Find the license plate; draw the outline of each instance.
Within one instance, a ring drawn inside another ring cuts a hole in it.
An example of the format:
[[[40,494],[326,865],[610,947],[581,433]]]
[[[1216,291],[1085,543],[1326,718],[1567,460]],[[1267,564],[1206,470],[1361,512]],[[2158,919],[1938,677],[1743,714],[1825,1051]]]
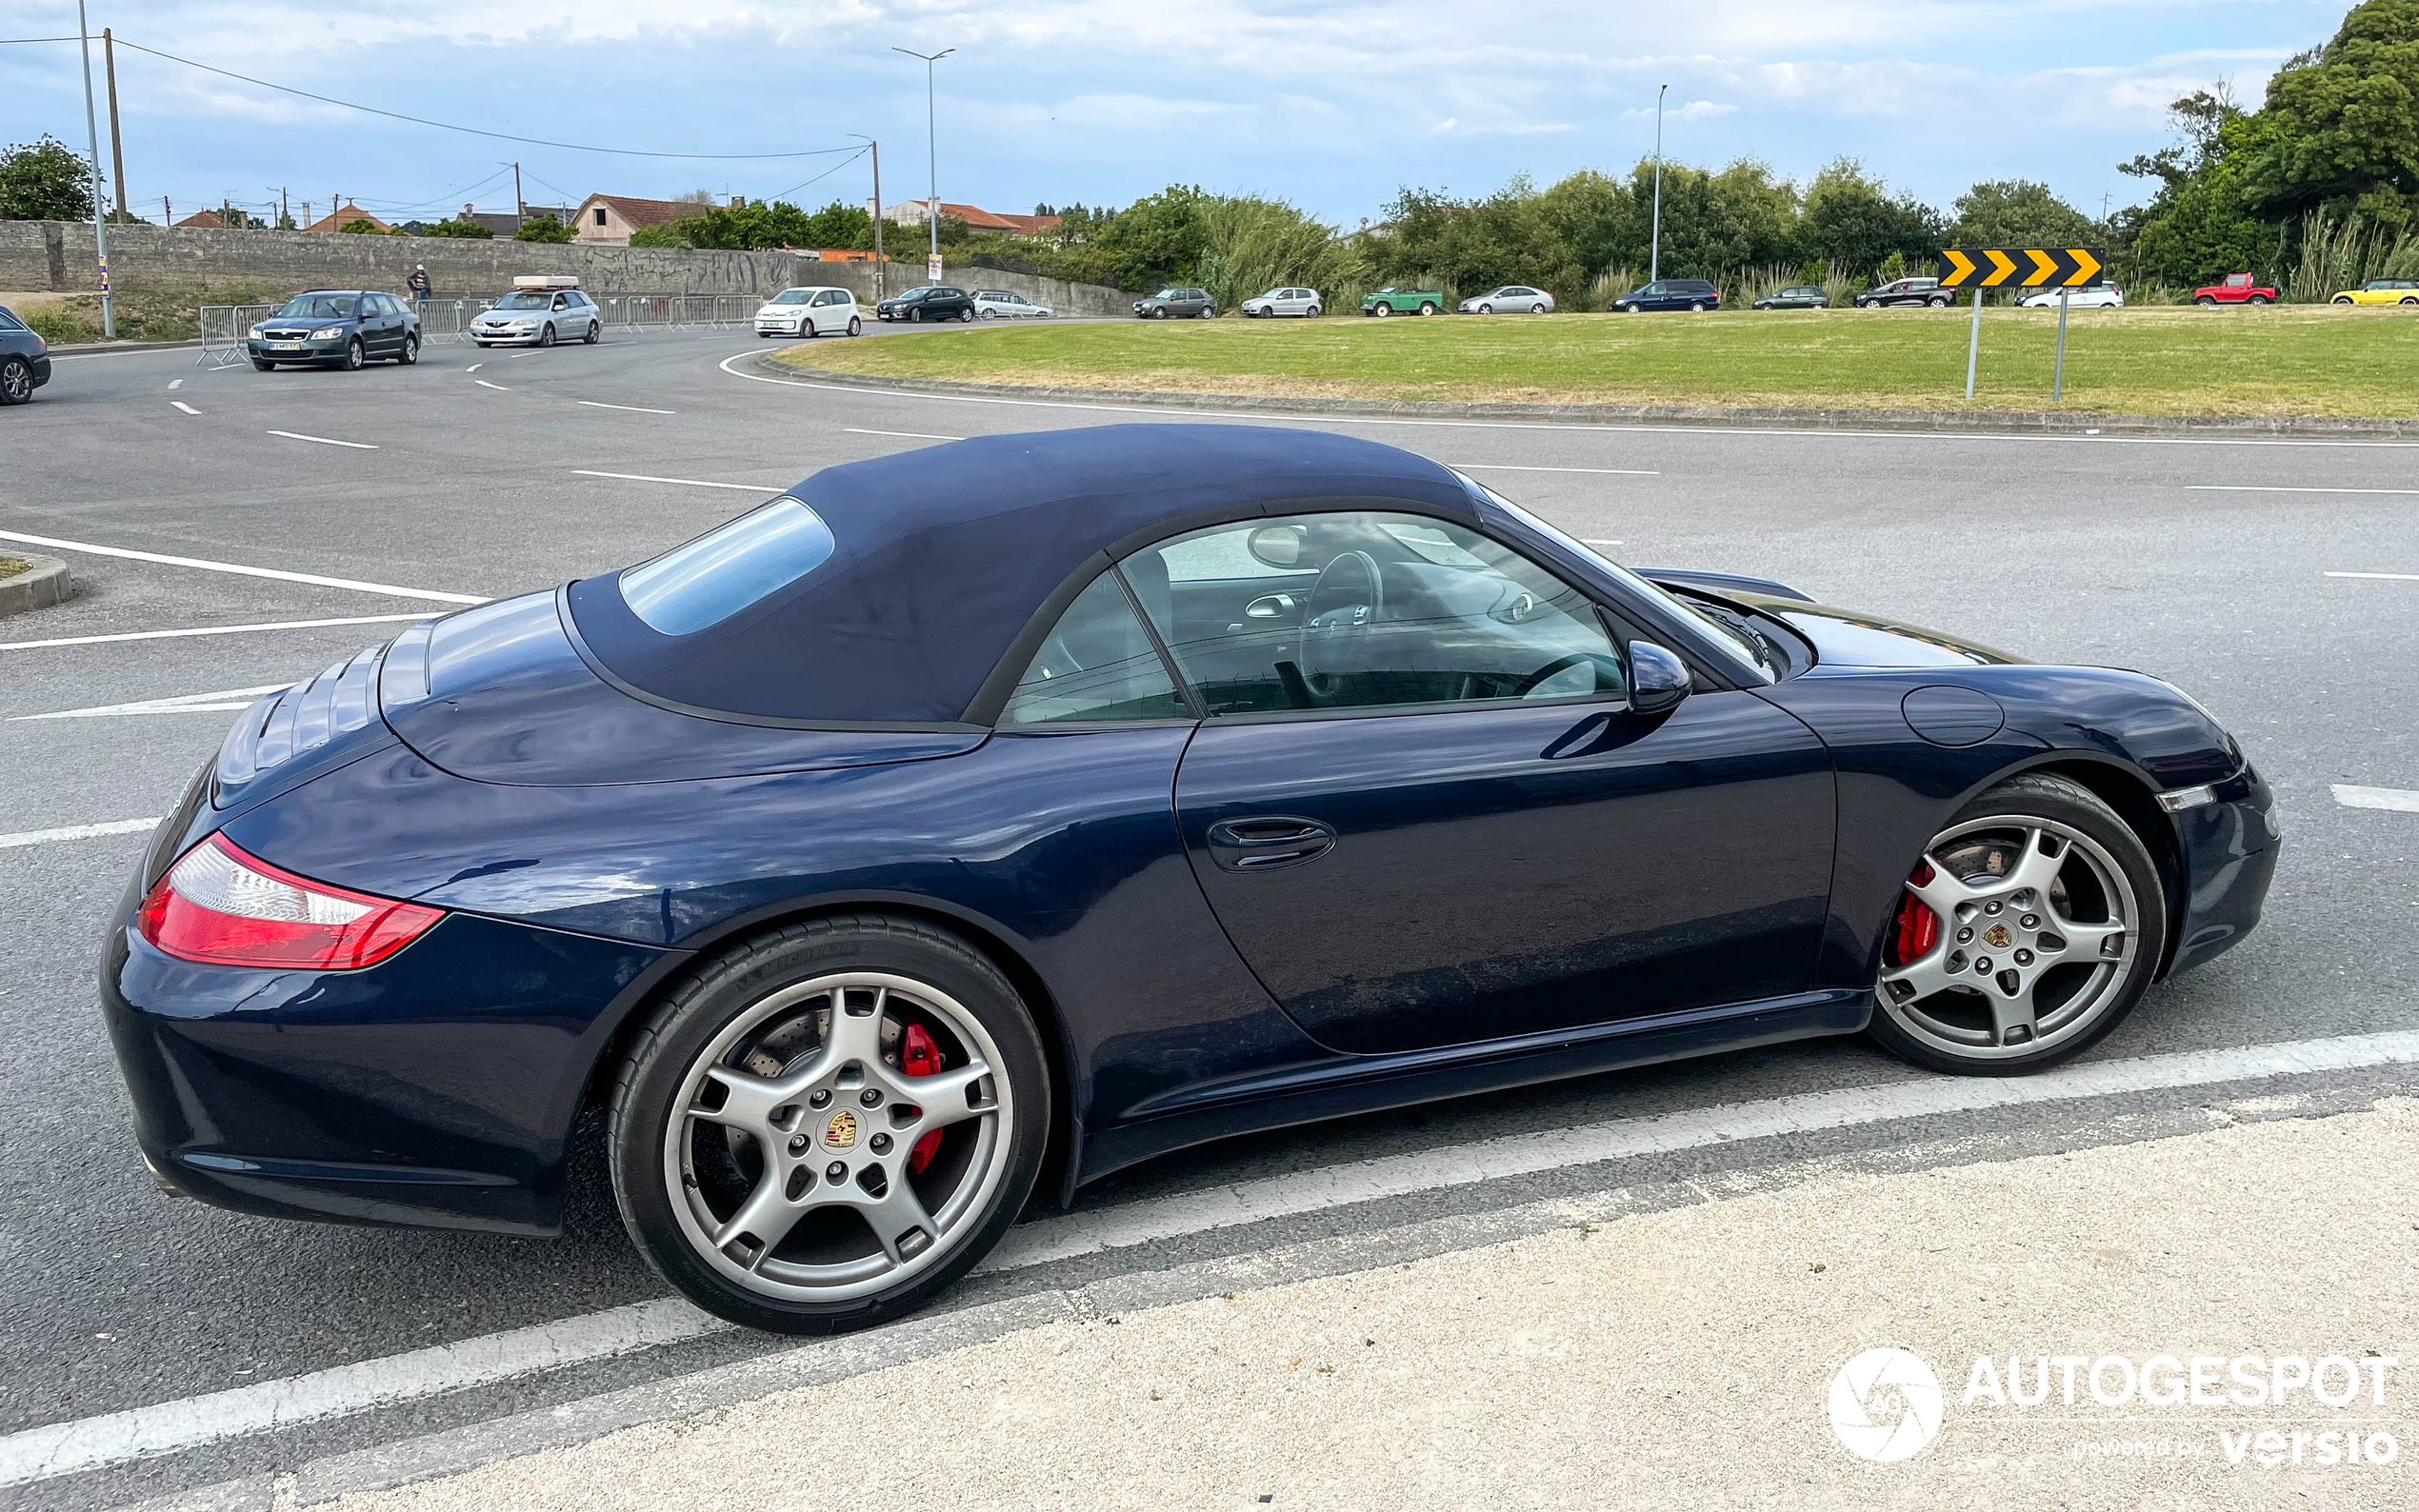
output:
[[[286,342],[276,342],[270,344],[272,350],[287,351],[294,351],[303,349],[305,343],[297,341],[288,341]]]

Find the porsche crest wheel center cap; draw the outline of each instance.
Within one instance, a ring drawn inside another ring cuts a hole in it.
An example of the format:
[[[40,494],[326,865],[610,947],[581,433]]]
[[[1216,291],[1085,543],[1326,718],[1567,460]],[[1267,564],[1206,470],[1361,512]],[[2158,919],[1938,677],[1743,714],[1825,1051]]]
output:
[[[842,1149],[852,1147],[856,1144],[858,1129],[857,1118],[853,1111],[843,1110],[830,1119],[824,1133],[824,1142],[830,1148]]]
[[[2005,949],[2011,944],[2012,938],[2008,928],[2003,925],[1994,925],[1986,930],[1983,937],[1985,942],[1993,948]]]

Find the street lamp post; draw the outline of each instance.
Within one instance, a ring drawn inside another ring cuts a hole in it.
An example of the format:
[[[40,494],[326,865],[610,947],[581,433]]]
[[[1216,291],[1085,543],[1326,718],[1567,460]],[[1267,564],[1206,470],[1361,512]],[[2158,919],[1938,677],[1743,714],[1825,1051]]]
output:
[[[891,50],[927,61],[928,67],[928,148],[929,159],[928,217],[930,229],[930,260],[932,265],[938,264],[938,225],[936,120],[934,101],[934,65],[942,58],[953,53],[954,49],[946,49],[934,54],[924,54],[909,49],[895,47]],[[928,270],[928,276],[935,276]]]
[[[1662,149],[1662,123],[1665,93],[1669,88],[1668,84],[1659,87],[1656,110],[1656,135],[1652,225],[1650,235],[1650,256],[1649,282],[1655,282],[1659,276],[1659,247],[1660,193],[1663,165]]]
[[[79,25],[83,57],[85,100],[87,109],[90,177],[93,202],[96,253],[101,288],[101,308],[105,338],[113,340],[116,336],[109,270],[104,205],[102,197],[97,148],[97,134],[90,65],[89,25],[86,19],[84,0],[78,0]]]

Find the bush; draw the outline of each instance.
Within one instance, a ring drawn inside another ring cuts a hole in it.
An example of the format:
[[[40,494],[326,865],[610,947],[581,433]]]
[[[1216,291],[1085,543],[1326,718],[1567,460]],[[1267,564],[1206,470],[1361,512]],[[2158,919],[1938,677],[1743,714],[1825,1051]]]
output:
[[[514,233],[513,240],[526,243],[565,244],[573,242],[575,234],[573,229],[550,215],[543,215],[527,218]]]
[[[435,237],[462,239],[492,239],[494,232],[489,228],[477,223],[459,220],[447,220],[426,226],[420,234]]]
[[[657,248],[689,249],[691,244],[679,229],[681,222],[645,227],[633,232],[629,245],[635,248]]]

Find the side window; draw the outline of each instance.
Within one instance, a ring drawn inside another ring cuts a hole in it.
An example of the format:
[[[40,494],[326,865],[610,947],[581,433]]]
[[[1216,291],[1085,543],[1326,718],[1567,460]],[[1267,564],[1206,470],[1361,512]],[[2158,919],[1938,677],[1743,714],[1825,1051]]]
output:
[[[1212,716],[1621,695],[1627,690],[1622,666],[1592,603],[1538,567],[1477,532],[1431,518],[1383,512],[1340,512],[1216,527],[1149,548],[1120,565]],[[1258,563],[1263,572],[1249,576],[1230,567],[1238,561]]]
[[[1164,665],[1112,573],[1104,572],[1070,604],[1047,637],[1010,696],[1000,719],[1003,725],[1030,726],[1190,718],[1190,709],[1167,675]]]

